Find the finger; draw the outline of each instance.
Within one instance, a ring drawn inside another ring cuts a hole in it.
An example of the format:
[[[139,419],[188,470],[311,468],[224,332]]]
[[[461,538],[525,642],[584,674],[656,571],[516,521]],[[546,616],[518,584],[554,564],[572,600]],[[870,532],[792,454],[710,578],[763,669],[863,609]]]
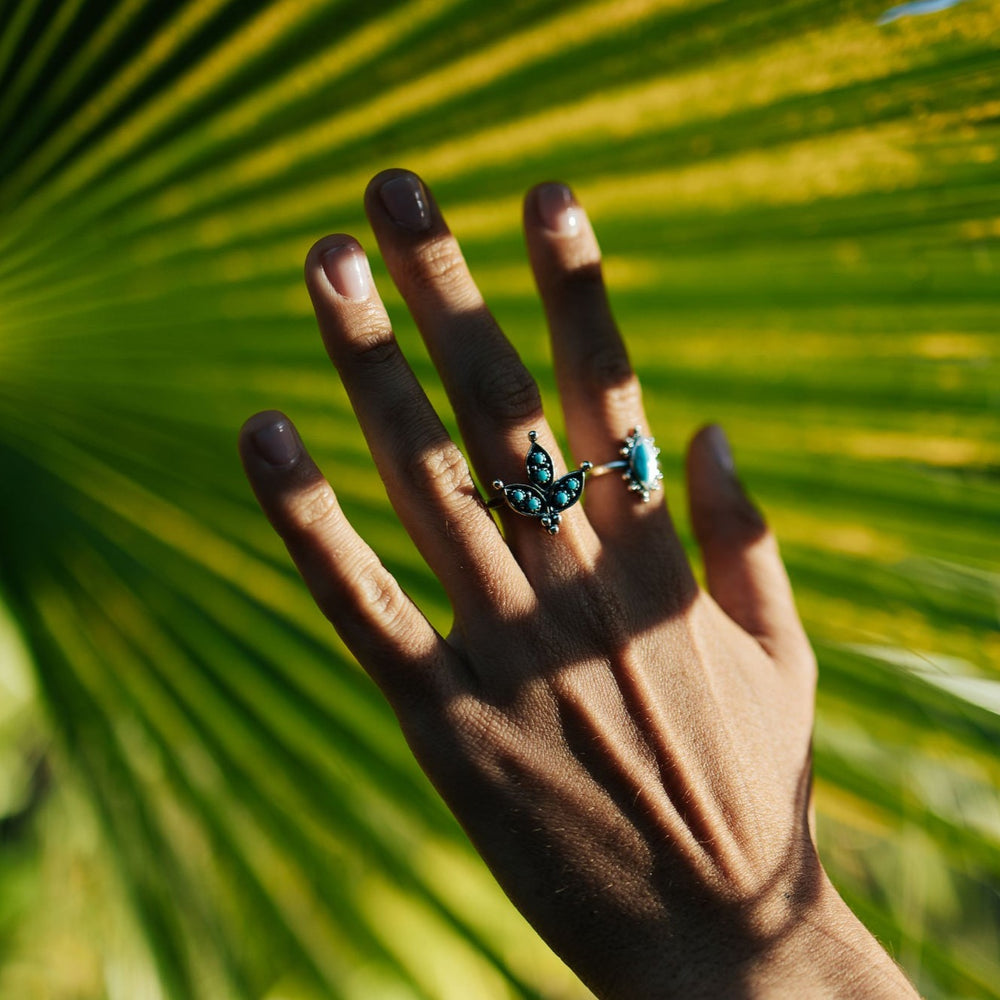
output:
[[[421,332],[450,399],[472,462],[483,480],[524,481],[529,431],[537,431],[539,443],[551,454],[555,467],[554,479],[566,471],[544,417],[538,387],[490,313],[467,268],[460,249],[427,189],[413,173],[392,169],[375,176],[366,193],[366,208],[386,264]],[[508,539],[524,559],[539,549],[539,524],[512,514],[508,521]],[[578,506],[564,512],[561,537],[580,543],[595,541]]]
[[[264,512],[282,539],[316,602],[358,660],[392,699],[414,691],[415,687],[447,688],[453,653],[345,519],[333,491],[303,447],[291,420],[277,411],[266,411],[249,418],[240,434],[240,452],[247,477]]]
[[[724,611],[767,650],[775,660],[808,672],[815,669],[812,651],[795,608],[791,587],[775,540],[758,510],[748,499],[736,475],[730,447],[722,429],[713,425],[704,428],[694,436],[688,451],[687,476],[692,527],[702,551],[709,592]]]
[[[320,240],[307,255],[305,277],[325,346],[342,379],[394,508],[435,574],[439,577],[459,615],[482,613],[482,607],[500,587],[511,602],[528,589],[525,579],[478,495],[463,455],[452,441],[401,352],[373,282],[363,249],[352,237],[337,235]]]
[[[600,249],[587,217],[566,185],[548,182],[529,191],[524,203],[524,225],[531,263],[548,320],[556,370],[569,441],[574,454],[594,456],[597,463],[619,460],[618,448],[634,427],[647,428],[639,382],[633,371],[621,336],[613,318],[603,280]],[[663,492],[653,490],[650,503],[636,503],[637,497],[622,486],[617,471],[604,482],[594,482],[587,496],[587,514],[600,536],[633,534],[636,520],[652,518],[659,533],[671,532],[662,510]],[[683,553],[678,542],[673,551],[679,559]]]
[[[645,424],[639,385],[610,308],[602,274],[600,250],[587,216],[566,185],[548,182],[530,190],[524,201],[524,224],[530,259],[550,328],[555,364],[570,442],[575,452],[609,456],[631,427]]]

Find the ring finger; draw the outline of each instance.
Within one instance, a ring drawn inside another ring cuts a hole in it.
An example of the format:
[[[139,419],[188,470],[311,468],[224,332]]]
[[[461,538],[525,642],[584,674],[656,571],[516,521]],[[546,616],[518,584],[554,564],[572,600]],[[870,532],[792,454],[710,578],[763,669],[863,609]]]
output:
[[[648,434],[639,382],[631,366],[625,346],[612,315],[602,275],[601,253],[587,217],[567,186],[548,182],[530,191],[525,199],[524,222],[530,258],[549,323],[556,371],[570,444],[575,454],[596,455],[595,462],[623,461],[618,452],[625,437],[638,427]],[[658,482],[651,478],[640,484],[648,487],[650,502],[644,503],[620,481],[621,469],[609,470],[608,481],[594,479],[587,498],[587,514],[600,537],[614,537],[618,545],[633,537],[642,545],[648,544],[647,532],[634,532],[637,521],[654,529],[650,536],[668,540],[679,558],[681,550],[666,513]]]

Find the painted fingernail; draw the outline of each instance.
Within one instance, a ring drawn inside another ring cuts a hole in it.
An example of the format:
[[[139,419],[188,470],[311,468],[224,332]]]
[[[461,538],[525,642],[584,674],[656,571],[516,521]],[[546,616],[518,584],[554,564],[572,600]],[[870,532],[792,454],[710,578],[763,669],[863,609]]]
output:
[[[397,224],[414,232],[422,232],[430,227],[431,220],[427,194],[420,180],[413,174],[404,174],[392,178],[384,182],[378,190],[385,209]]]
[[[579,233],[582,220],[582,211],[578,205],[569,187],[560,183],[549,183],[538,188],[536,194],[538,211],[544,225],[549,231],[562,236],[572,236]]]
[[[297,459],[301,451],[301,445],[294,429],[288,420],[280,419],[255,431],[251,435],[252,443],[259,456],[272,466],[280,467],[289,465]]]
[[[712,455],[718,466],[730,476],[735,476],[735,464],[728,439],[721,427],[712,424],[707,430],[706,434]]]
[[[349,243],[328,248],[322,255],[321,264],[325,273],[333,288],[340,296],[352,300],[363,300],[369,297],[372,285],[370,269],[366,255],[357,244]]]

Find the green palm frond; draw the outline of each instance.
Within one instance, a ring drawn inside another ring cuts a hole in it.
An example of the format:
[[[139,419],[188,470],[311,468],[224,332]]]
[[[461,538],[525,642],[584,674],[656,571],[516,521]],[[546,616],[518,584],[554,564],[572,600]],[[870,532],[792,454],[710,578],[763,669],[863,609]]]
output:
[[[555,405],[549,353],[519,234],[520,196],[532,182],[559,176],[577,189],[603,241],[615,307],[643,381],[675,508],[683,492],[680,458],[687,435],[708,418],[728,426],[746,480],[775,524],[821,664],[815,791],[823,853],[839,888],[930,997],[1000,997],[1000,531],[1000,284],[1000,3],[982,0],[879,25],[886,3],[807,0],[592,0],[581,2],[234,0],[24,0],[0,4],[0,575],[4,600],[28,651],[36,693],[0,714],[0,806],[16,812],[25,748],[49,739],[54,785],[24,844],[0,847],[0,993],[27,997],[302,998],[569,998],[587,995],[505,902],[411,759],[389,710],[314,608],[244,486],[234,447],[236,428],[253,410],[279,405],[295,419],[358,527],[436,624],[447,628],[448,606],[389,509],[344,396],[324,361],[300,278],[305,249],[324,232],[349,231],[373,245],[359,202],[368,176],[389,164],[413,167],[432,183],[487,297]],[[403,347],[443,408],[426,355],[397,295],[381,281]]]

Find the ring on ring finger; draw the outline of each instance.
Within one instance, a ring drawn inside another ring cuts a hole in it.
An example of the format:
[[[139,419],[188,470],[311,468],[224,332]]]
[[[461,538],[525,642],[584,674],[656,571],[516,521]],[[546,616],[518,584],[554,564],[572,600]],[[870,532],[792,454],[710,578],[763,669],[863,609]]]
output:
[[[621,479],[627,484],[628,490],[637,494],[643,502],[649,502],[651,492],[660,490],[663,477],[658,460],[660,449],[656,447],[654,437],[642,434],[642,427],[636,426],[624,440],[619,450],[620,459],[594,466],[590,472],[591,477],[599,477],[618,470],[622,471]]]

